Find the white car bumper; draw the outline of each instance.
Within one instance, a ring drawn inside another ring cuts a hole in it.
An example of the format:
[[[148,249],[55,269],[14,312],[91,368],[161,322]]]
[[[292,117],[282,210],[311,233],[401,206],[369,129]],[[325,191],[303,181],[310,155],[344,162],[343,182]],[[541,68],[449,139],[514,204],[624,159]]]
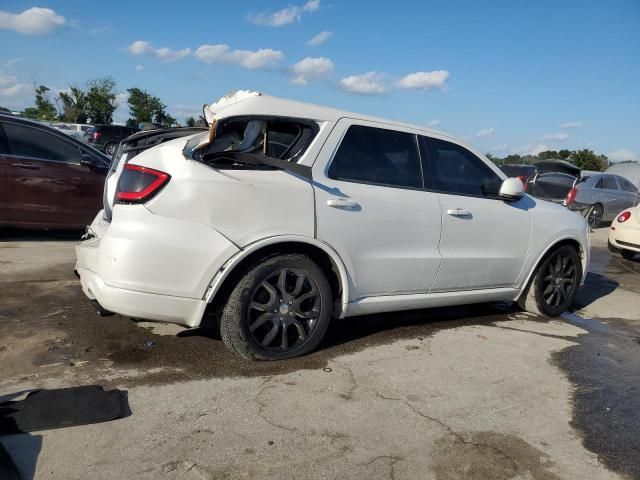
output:
[[[142,205],[115,206],[112,223],[102,221],[102,212],[96,217],[90,229],[95,236],[76,245],[77,264],[76,268],[85,294],[92,300],[96,300],[101,307],[112,312],[132,317],[171,322],[193,327],[199,324],[207,304],[204,298],[208,286],[215,275],[228,259],[238,252],[238,248],[217,231],[205,225],[152,214]]]

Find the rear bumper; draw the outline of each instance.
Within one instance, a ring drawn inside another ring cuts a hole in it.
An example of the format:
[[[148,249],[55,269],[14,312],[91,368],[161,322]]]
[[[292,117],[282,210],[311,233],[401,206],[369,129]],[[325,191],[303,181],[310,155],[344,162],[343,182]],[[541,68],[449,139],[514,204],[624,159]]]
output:
[[[204,300],[176,297],[140,292],[113,287],[106,284],[98,274],[82,267],[77,267],[77,272],[79,276],[83,291],[89,299],[97,301],[101,307],[109,311],[132,317],[175,323],[191,327],[197,326],[200,322],[207,304]]]
[[[616,248],[640,253],[640,228],[636,228],[624,227],[619,224],[615,224],[615,230],[610,230],[609,237],[609,243]]]
[[[76,270],[80,278],[83,290],[89,299],[97,301],[104,309],[127,316],[176,323],[192,327],[199,324],[207,304],[205,297],[207,288],[217,272],[238,250],[236,246],[215,230],[205,225],[152,214],[144,205],[129,205],[114,207],[112,223],[106,222],[100,213],[88,230],[94,236],[76,245]]]

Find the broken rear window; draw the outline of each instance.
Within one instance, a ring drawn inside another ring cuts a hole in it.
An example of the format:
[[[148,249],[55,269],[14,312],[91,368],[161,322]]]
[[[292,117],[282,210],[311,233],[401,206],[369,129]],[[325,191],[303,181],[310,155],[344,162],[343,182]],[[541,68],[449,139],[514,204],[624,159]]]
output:
[[[224,152],[233,152],[250,154],[272,158],[294,163],[299,161],[319,130],[317,123],[310,120],[275,117],[244,116],[222,119],[212,126],[213,130],[210,135],[214,139],[208,142],[200,135],[191,139],[187,144],[184,151],[186,156],[195,160],[205,161],[212,156]],[[242,164],[234,166],[242,168],[256,168]]]

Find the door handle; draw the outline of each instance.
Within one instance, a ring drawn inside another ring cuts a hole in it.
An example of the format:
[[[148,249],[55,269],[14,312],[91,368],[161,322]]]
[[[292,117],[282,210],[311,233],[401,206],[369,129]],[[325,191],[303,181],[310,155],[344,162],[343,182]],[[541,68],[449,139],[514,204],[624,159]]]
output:
[[[328,206],[335,208],[351,210],[358,208],[359,204],[347,198],[339,198],[337,199],[331,199],[326,202]]]
[[[24,169],[33,170],[38,170],[39,168],[38,166],[31,164],[12,163],[11,166],[13,166]]]
[[[447,214],[452,216],[459,217],[467,217],[472,215],[469,211],[462,209],[457,208],[455,209],[451,209],[447,210]]]

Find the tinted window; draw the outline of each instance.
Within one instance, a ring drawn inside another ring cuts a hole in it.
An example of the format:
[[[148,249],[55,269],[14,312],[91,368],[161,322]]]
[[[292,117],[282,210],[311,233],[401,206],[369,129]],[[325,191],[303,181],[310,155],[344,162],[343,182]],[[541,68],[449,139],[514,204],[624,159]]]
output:
[[[80,152],[79,148],[71,143],[52,134],[38,129],[16,124],[6,123],[3,126],[9,151],[13,155],[74,163],[80,163]]]
[[[636,188],[631,182],[624,178],[618,176],[618,180],[620,184],[623,191],[634,193],[634,194],[638,192]]]
[[[430,138],[426,140],[430,146],[427,161],[428,166],[425,176],[427,188],[447,193],[491,197],[497,197],[502,181],[500,177],[483,161],[472,153],[464,148],[455,144],[441,140]]]
[[[402,187],[421,188],[422,184],[419,155],[415,135],[391,130],[354,125],[349,128],[338,149],[329,169],[328,176],[334,179]]]
[[[602,188],[613,190],[618,190],[618,187],[615,178],[611,176],[604,176],[603,179],[604,183],[604,187]]]

